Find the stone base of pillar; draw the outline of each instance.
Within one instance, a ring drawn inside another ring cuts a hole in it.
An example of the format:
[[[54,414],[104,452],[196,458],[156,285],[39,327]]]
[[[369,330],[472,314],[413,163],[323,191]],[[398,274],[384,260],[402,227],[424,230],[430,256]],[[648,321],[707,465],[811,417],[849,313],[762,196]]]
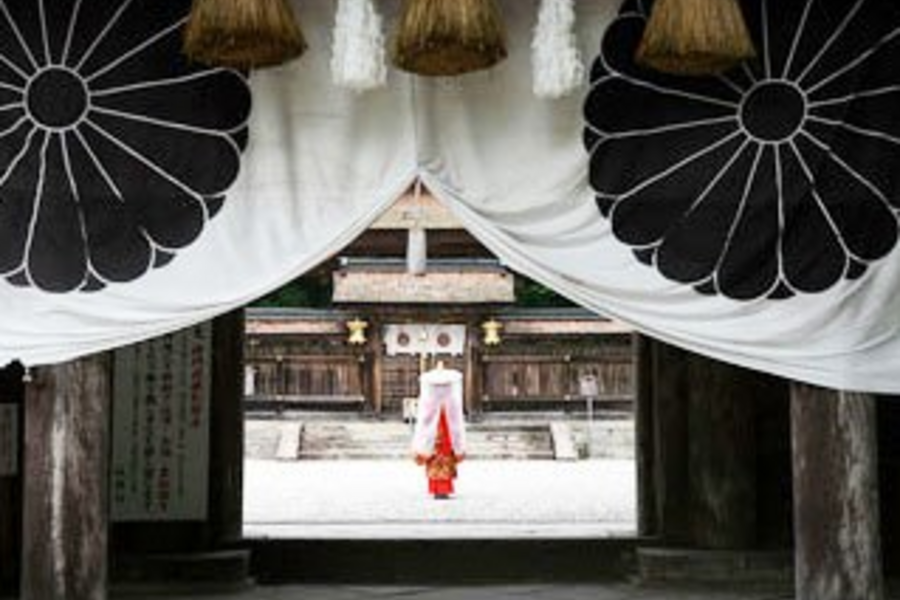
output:
[[[734,551],[663,547],[640,547],[636,551],[638,581],[647,584],[681,582],[687,583],[743,585],[762,586],[790,590],[793,584],[793,570],[792,555],[790,551]]]
[[[143,554],[126,554],[113,557],[111,567],[111,589],[114,596],[120,592],[164,593],[177,593],[183,590],[192,594],[200,592],[219,593],[238,591],[251,585],[250,569],[251,553],[249,549],[234,549],[211,552]]]

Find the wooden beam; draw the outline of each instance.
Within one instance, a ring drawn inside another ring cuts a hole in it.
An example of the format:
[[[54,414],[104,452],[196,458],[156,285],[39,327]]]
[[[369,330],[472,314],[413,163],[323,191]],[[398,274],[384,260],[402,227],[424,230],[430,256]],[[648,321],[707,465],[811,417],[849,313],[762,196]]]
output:
[[[796,600],[883,600],[884,592],[880,544],[875,399],[871,395],[831,391],[802,384],[793,384],[791,414],[793,450]]]
[[[23,600],[101,600],[106,599],[108,526],[107,489],[108,424],[110,400],[110,368],[108,355],[97,355],[85,359],[35,370],[33,382],[26,389],[25,414],[25,463],[26,467],[23,542],[24,559],[21,588]]]

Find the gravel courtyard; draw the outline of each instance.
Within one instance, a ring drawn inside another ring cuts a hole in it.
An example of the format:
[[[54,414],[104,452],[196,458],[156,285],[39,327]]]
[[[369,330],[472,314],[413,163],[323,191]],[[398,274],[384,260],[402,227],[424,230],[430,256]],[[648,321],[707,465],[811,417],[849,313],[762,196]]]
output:
[[[245,461],[245,537],[298,538],[430,538],[587,537],[633,535],[635,531],[636,497],[634,460],[596,459],[575,461],[473,460],[461,463],[455,498],[438,502],[427,495],[424,472],[410,461],[388,460],[265,460],[249,459]]]

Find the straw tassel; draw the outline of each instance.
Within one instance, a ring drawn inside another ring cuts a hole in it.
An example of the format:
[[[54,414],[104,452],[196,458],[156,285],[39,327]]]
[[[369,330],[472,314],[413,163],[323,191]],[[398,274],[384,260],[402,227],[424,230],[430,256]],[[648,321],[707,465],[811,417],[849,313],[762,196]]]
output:
[[[392,58],[397,67],[408,72],[429,76],[453,76],[489,68],[507,57],[505,30],[499,9],[493,0],[406,0],[399,21],[392,49]]]
[[[539,98],[556,99],[571,94],[583,84],[585,71],[574,30],[575,18],[574,0],[541,0],[532,46],[533,93]]]
[[[656,0],[652,7],[635,59],[638,64],[667,73],[698,76],[719,74],[756,55],[752,40],[746,25],[738,0]]]
[[[386,84],[387,73],[382,20],[372,0],[338,0],[336,14],[331,64],[332,78],[335,85],[360,92],[382,87]]]
[[[190,59],[206,65],[245,69],[279,65],[301,55],[307,47],[306,43],[288,0],[194,0],[184,31],[183,51]]]

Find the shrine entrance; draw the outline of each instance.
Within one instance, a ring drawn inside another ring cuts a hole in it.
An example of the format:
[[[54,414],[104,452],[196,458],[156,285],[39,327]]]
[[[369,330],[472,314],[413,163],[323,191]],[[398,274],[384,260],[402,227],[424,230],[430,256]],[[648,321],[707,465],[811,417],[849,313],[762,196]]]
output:
[[[310,539],[389,539],[482,537],[619,538],[636,535],[636,484],[634,418],[636,363],[634,336],[629,328],[575,306],[502,265],[431,196],[411,194],[402,198],[337,257],[306,275],[280,298],[305,298],[306,302],[263,303],[245,309],[245,385],[246,443],[244,531],[247,538]],[[410,458],[410,442],[421,375],[439,363],[461,373],[468,440],[467,459],[461,464],[457,499],[442,508],[424,490],[425,475]]]

